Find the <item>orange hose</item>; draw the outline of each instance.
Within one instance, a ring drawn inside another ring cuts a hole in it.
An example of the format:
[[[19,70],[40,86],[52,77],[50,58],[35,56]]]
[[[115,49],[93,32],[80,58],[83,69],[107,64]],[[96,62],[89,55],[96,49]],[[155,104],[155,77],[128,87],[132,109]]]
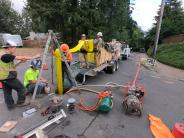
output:
[[[82,97],[80,100],[80,104],[79,109],[86,111],[95,111],[99,106],[101,100],[106,97],[111,95],[111,92],[109,91],[103,91],[105,92],[100,92],[98,95],[98,99],[94,106],[92,107],[88,107],[85,105],[84,104]]]

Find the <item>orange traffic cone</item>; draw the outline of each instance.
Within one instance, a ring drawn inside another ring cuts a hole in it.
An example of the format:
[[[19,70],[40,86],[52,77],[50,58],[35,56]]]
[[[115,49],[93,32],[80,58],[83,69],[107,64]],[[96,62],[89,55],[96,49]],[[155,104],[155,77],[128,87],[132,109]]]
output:
[[[176,138],[184,138],[184,124],[182,123],[176,123],[174,126],[172,133],[175,137]]]
[[[48,67],[46,63],[44,64],[43,65],[43,70],[48,70]]]
[[[169,129],[164,123],[161,119],[151,114],[149,114],[150,126],[151,131],[155,138],[174,138],[174,137]]]

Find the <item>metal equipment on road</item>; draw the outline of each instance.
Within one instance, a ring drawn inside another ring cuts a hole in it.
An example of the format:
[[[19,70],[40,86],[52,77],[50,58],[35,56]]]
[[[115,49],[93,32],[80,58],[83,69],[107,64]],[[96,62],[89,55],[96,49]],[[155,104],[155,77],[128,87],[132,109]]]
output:
[[[49,120],[45,120],[45,121],[38,124],[38,125],[31,129],[27,131],[22,134],[20,134],[17,136],[14,137],[16,138],[28,138],[34,135],[35,135],[35,134],[39,128],[40,129],[43,130],[43,129],[56,122],[63,118],[66,118],[67,117],[64,111],[64,110],[61,109],[60,111],[52,116],[52,119],[51,116]]]
[[[75,104],[76,100],[73,98],[69,98],[67,101],[67,107],[70,114],[72,114],[75,110]]]
[[[143,99],[145,95],[145,90],[144,85],[140,84],[137,84],[138,76],[140,72],[141,65],[139,62],[138,67],[138,68],[135,76],[133,81],[131,81],[127,83],[127,87],[125,89],[125,95],[124,95],[125,97],[123,101],[123,107],[125,111],[126,114],[141,116],[142,115],[143,105]]]

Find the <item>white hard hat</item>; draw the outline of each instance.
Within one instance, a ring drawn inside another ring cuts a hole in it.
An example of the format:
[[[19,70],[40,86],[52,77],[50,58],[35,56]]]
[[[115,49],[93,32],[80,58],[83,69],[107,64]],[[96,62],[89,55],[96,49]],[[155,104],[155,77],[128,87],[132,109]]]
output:
[[[82,34],[81,37],[86,37],[86,35],[84,34]]]
[[[16,43],[10,40],[8,40],[6,44],[7,45],[2,46],[3,48],[10,47],[16,47],[18,45]]]
[[[102,37],[103,36],[102,32],[98,32],[97,35],[98,36]]]

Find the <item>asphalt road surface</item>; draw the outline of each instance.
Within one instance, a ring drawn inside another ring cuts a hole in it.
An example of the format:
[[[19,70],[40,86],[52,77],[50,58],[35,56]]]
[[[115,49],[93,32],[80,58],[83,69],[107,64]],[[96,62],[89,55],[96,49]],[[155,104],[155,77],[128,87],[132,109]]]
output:
[[[183,103],[184,95],[184,82],[178,80],[165,77],[161,74],[157,72],[150,71],[142,67],[139,76],[138,83],[143,84],[145,86],[147,93],[144,99],[144,105],[143,114],[141,118],[137,117],[125,115],[122,109],[122,103],[123,89],[113,89],[114,105],[111,111],[107,114],[95,112],[86,112],[78,110],[72,114],[67,114],[69,118],[59,125],[53,125],[47,129],[47,133],[49,136],[49,138],[53,138],[58,135],[64,134],[72,138],[137,138],[151,138],[153,137],[150,130],[148,115],[152,114],[161,118],[166,125],[167,125],[171,130],[175,123],[180,122],[184,122],[184,101]],[[139,56],[139,54],[133,53],[129,59],[124,61],[121,61],[119,70],[112,74],[107,74],[103,71],[96,76],[88,79],[86,83],[89,84],[104,84],[108,82],[114,82],[122,85],[129,81],[133,80],[137,67]],[[1,98],[0,109],[4,111],[1,112],[0,121],[1,124],[6,121],[12,119],[21,120],[21,113],[25,108],[21,109],[17,108],[13,111],[10,112],[6,110],[3,100],[2,94],[2,92],[0,98]],[[84,93],[84,98],[86,103],[89,104],[89,103],[94,104],[96,95]],[[10,135],[14,133],[16,129],[14,129],[8,133],[10,134],[0,134],[0,137],[11,137]],[[28,65],[22,65],[22,67],[19,67],[19,77],[22,79],[20,72],[23,72]],[[50,80],[51,75],[48,71],[43,75]],[[92,88],[100,91],[105,88]],[[26,127],[27,124],[23,123],[21,127]],[[68,96],[63,96],[65,97],[64,102],[67,100]],[[37,117],[33,117],[33,123],[34,119],[38,119]]]

